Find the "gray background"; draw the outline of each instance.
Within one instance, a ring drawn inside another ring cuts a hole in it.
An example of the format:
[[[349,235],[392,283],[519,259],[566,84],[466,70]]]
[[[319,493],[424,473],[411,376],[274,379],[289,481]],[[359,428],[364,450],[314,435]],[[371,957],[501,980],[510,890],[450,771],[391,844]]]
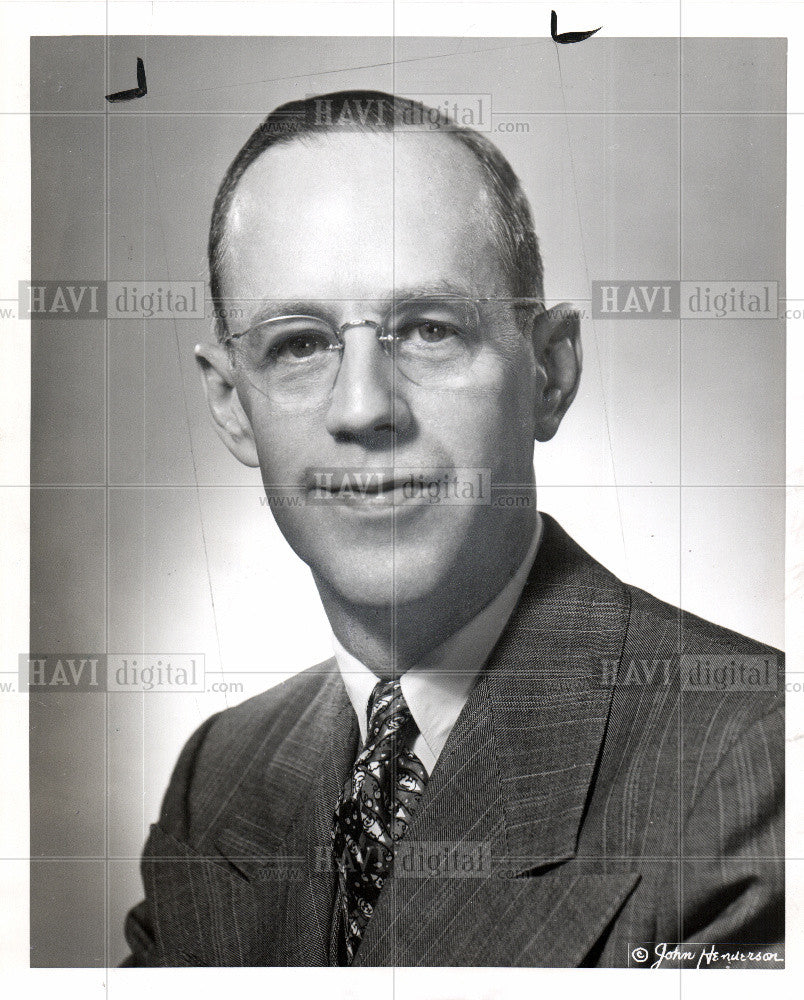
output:
[[[277,104],[315,92],[360,86],[412,94],[491,93],[495,127],[523,123],[528,131],[494,133],[531,197],[546,264],[546,294],[587,308],[593,279],[776,280],[784,295],[785,40],[605,39],[559,48],[546,39],[360,38],[80,38],[31,39],[32,274],[35,279],[203,280],[208,217],[217,184],[230,160],[258,122]],[[259,477],[229,457],[210,426],[192,357],[192,345],[210,335],[208,322],[33,322],[31,650],[205,654],[208,680],[242,683],[237,694],[49,695],[31,698],[32,966],[102,966],[124,958],[123,915],[139,896],[138,855],[181,744],[201,720],[329,655],[327,627],[308,572],[291,554],[260,501]],[[556,439],[535,452],[540,505],[616,574],[698,614],[778,646],[783,642],[784,488],[784,327],[782,321],[610,322],[584,321],[585,372],[579,395]],[[103,94],[135,86],[135,57],[145,58],[149,95],[130,104],[110,106]]]

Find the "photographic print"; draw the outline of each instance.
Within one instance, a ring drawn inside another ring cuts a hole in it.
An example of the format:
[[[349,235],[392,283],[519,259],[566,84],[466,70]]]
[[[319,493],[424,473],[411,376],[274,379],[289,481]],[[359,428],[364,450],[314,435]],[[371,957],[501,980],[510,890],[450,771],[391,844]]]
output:
[[[566,7],[537,33],[232,34],[30,34],[30,272],[13,280],[13,317],[30,324],[30,639],[3,668],[28,705],[30,970],[105,970],[139,994],[143,968],[262,967],[267,985],[302,968],[421,971],[437,996],[508,996],[508,978],[475,980],[464,971],[615,969],[628,979],[642,970],[785,970],[785,695],[794,702],[798,675],[785,656],[787,330],[800,303],[787,288],[788,39],[763,37],[630,37],[606,32],[604,4],[596,21]],[[381,978],[371,994],[391,995],[396,979]]]

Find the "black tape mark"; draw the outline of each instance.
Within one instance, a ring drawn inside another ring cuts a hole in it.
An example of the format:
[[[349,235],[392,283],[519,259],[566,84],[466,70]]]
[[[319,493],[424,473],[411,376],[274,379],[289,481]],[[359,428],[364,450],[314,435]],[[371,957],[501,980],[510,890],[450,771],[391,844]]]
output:
[[[551,12],[551,36],[554,41],[560,44],[570,44],[580,42],[592,36],[601,30],[602,26],[592,30],[579,32],[568,32],[558,33],[557,15],[554,9]]]
[[[137,58],[137,87],[107,95],[105,99],[112,103],[132,100],[143,97],[147,94],[147,86],[143,58]]]

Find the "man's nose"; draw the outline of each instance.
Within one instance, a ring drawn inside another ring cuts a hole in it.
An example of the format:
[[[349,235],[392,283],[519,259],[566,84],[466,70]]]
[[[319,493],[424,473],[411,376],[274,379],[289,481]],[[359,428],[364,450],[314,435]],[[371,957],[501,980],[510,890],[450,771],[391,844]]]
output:
[[[390,432],[398,434],[408,429],[411,424],[411,413],[406,401],[397,391],[398,376],[391,360],[380,344],[374,327],[367,325],[353,327],[344,333],[344,348],[325,423],[327,431],[335,437],[365,438]]]

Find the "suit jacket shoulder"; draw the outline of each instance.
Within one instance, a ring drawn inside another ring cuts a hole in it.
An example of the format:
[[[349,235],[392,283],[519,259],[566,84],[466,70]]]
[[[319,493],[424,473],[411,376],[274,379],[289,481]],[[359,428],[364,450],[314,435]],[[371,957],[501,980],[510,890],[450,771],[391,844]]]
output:
[[[734,743],[756,724],[770,729],[776,738],[780,725],[783,729],[784,685],[784,655],[780,650],[713,623],[664,602],[638,588],[629,586],[630,611],[622,654],[617,667],[617,683],[611,713],[628,712],[641,719],[647,699],[652,703],[655,723],[674,712],[683,715],[683,743],[687,760],[697,758],[698,779],[713,769]],[[652,729],[648,720],[644,720],[647,733]]]
[[[291,738],[294,729],[303,731],[304,713],[333,682],[336,670],[334,660],[324,661],[245,701],[210,717],[192,735],[185,746],[173,771],[160,814],[160,824],[178,838],[195,844],[209,833],[210,821],[224,813],[233,791],[248,773],[255,760],[269,760]]]

